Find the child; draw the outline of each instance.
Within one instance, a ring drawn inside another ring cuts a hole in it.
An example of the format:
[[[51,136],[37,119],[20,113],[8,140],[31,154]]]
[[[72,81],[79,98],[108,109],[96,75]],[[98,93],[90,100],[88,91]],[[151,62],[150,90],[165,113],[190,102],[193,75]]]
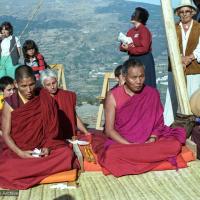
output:
[[[9,97],[14,93],[15,89],[14,85],[14,81],[11,77],[7,76],[3,76],[5,77],[0,78],[0,92],[3,97],[4,98]]]
[[[14,81],[11,77],[7,76],[3,76],[5,77],[0,78],[0,135],[2,135],[1,128],[1,114],[4,102],[4,99],[7,97],[9,97],[15,92]]]
[[[123,66],[124,65],[120,65],[116,67],[114,71],[115,78],[117,82],[117,84],[112,88],[111,89],[111,90],[119,86],[124,85],[125,82],[122,70]]]
[[[7,76],[14,78],[15,70],[19,65],[19,60],[21,52],[21,45],[18,37],[14,36],[13,33],[13,27],[11,23],[9,22],[3,22],[1,25],[2,40],[0,44],[0,55],[1,59],[0,68],[0,77]]]
[[[33,70],[37,81],[39,81],[40,77],[40,72],[47,68],[47,65],[41,53],[40,55],[38,48],[36,44],[33,40],[26,40],[23,46],[24,64],[28,66],[32,67]]]

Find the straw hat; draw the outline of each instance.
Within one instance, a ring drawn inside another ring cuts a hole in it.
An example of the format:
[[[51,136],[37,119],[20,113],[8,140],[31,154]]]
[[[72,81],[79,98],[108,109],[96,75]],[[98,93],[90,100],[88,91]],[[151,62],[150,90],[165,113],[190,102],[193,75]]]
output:
[[[200,89],[199,89],[197,90],[196,90],[193,94],[190,99],[190,104],[192,113],[197,116],[200,117]]]
[[[181,0],[181,2],[178,7],[175,8],[174,11],[175,14],[178,15],[178,10],[183,7],[190,7],[192,10],[192,15],[195,15],[197,11],[196,7],[193,5],[192,6],[191,0]]]

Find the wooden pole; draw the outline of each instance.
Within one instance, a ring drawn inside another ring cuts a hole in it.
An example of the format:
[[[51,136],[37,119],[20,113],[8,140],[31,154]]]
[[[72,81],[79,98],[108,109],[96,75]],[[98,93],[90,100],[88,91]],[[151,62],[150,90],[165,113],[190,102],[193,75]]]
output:
[[[173,12],[171,4],[171,0],[161,0],[161,3],[164,21],[165,29],[167,38],[169,54],[171,62],[172,70],[176,92],[177,98],[181,113],[186,115],[191,114],[191,112],[188,95],[187,91],[185,78],[182,64],[181,59],[180,53],[177,36],[176,32]]]

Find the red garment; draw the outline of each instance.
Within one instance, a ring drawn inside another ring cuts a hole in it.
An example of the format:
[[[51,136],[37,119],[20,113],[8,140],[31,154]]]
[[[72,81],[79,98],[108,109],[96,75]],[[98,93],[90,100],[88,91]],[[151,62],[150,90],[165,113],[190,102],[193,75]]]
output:
[[[116,89],[116,88],[111,91],[113,96],[114,96],[115,101],[116,105],[116,108],[120,108],[125,102],[131,99],[131,96],[126,93],[124,87],[125,86],[117,86],[120,88]]]
[[[59,129],[60,137],[60,138],[64,139],[68,139],[75,135],[76,135],[76,113],[75,109],[76,105],[76,94],[73,92],[60,89],[59,88],[55,96],[54,97],[58,105],[59,109],[58,115],[59,119],[60,131]]]
[[[126,145],[117,143],[110,145],[106,150],[105,145],[106,139],[104,135],[94,134],[92,137],[92,146],[94,151],[97,155],[99,164],[105,169],[106,174],[110,173],[117,177],[128,175],[139,174],[153,170],[156,167],[163,163],[163,161],[172,161],[167,158],[172,158],[177,156],[181,150],[181,146],[180,142],[173,137],[161,140],[154,143],[142,144],[134,144]]]
[[[140,26],[136,28],[136,27],[131,28],[127,33],[127,36],[132,38],[133,42],[133,43],[135,47],[133,47],[130,45],[129,44],[128,53],[130,55],[141,55],[145,54],[149,52],[151,52],[152,38],[151,33],[147,27],[142,24],[140,24]],[[123,50],[120,44],[120,50],[123,51]]]
[[[157,166],[163,161],[170,161],[172,165],[176,165],[176,158],[181,149],[181,144],[184,144],[186,137],[185,129],[179,128],[171,128],[164,125],[163,118],[163,110],[157,90],[147,86],[144,87],[141,92],[134,95],[126,99],[124,92],[124,86],[120,86],[112,90],[117,106],[115,110],[115,119],[114,128],[120,135],[132,144],[127,145],[118,143],[110,138],[111,139],[106,139],[101,136],[94,136],[93,143],[94,152],[98,154],[99,162],[102,166],[115,176],[121,176],[131,174],[139,174],[151,170]],[[154,143],[145,143],[151,135],[156,135],[158,140]],[[125,97],[124,103],[122,106],[122,98]]]
[[[39,183],[43,179],[48,176],[55,173],[72,169],[73,164],[74,160],[74,155],[72,151],[67,144],[63,141],[58,139],[58,122],[57,107],[53,98],[50,97],[47,91],[43,90],[40,92],[40,96],[36,97],[30,101],[20,107],[15,109],[12,113],[11,118],[11,128],[12,126],[11,136],[18,147],[23,150],[32,150],[36,148],[48,147],[52,149],[50,155],[46,157],[36,158],[30,158],[24,159],[20,158],[13,152],[7,147],[3,151],[0,155],[0,187],[4,188],[15,189],[26,189],[31,187]]]
[[[34,66],[32,67],[33,71],[43,71],[46,67],[46,63],[45,63],[43,55],[39,53],[38,52],[35,56],[37,60],[38,64],[38,66]]]
[[[32,68],[34,72],[34,74],[36,78],[36,80],[39,80],[40,76],[40,71],[42,71],[47,68],[47,65],[42,54],[38,53],[37,53],[33,59],[32,62],[29,58],[25,58],[24,63]]]

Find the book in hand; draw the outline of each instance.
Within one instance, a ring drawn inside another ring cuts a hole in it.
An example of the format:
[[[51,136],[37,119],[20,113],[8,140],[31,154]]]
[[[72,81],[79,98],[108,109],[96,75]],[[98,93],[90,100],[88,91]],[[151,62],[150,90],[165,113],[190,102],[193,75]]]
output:
[[[123,44],[129,44],[133,43],[133,41],[131,37],[127,37],[126,35],[121,32],[120,31],[118,38],[119,41]]]

